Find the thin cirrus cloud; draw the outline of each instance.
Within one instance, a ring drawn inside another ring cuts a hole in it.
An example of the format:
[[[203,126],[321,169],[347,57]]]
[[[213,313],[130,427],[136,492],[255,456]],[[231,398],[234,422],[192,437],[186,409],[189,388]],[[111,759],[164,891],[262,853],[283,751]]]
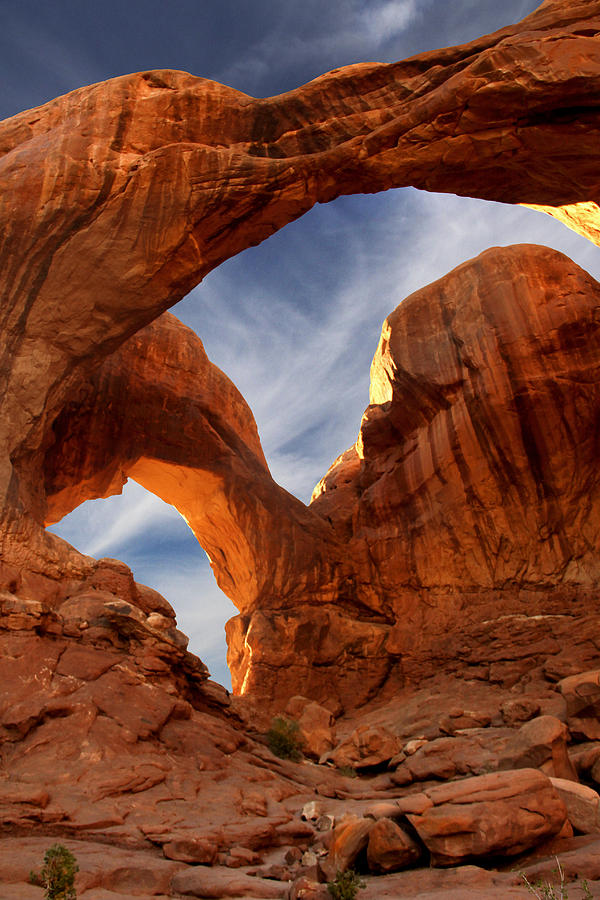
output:
[[[250,93],[263,94],[272,92],[272,86],[280,82],[277,92],[297,87],[296,79],[306,80],[349,61],[373,60],[386,57],[381,47],[393,41],[426,13],[435,0],[422,0],[420,6],[413,0],[388,0],[378,3],[346,2],[335,4],[328,10],[316,5],[314,1],[305,6],[305,24],[299,30],[296,10],[289,10],[279,14],[263,38],[247,47],[237,59],[219,70],[215,77],[220,81]],[[313,15],[308,14],[313,6]]]

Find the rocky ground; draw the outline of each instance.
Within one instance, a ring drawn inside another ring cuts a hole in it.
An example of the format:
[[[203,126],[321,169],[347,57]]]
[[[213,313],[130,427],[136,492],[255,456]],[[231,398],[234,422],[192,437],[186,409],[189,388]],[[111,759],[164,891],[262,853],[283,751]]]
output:
[[[361,873],[367,886],[360,897],[526,897],[524,878],[554,880],[557,856],[574,897],[585,896],[579,882],[586,878],[593,897],[600,892],[600,670],[555,679],[534,668],[510,687],[443,674],[349,714],[296,696],[280,714],[297,722],[304,755],[299,761],[277,758],[267,746],[268,717],[243,697],[233,698],[207,678],[206,668],[187,651],[168,604],[154,592],[133,583],[123,565],[106,559],[97,565],[95,581],[113,585],[113,593],[89,584],[52,614],[32,602],[4,594],[1,639],[0,896],[5,900],[43,897],[43,888],[30,883],[30,872],[41,868],[45,849],[59,841],[71,850],[78,860],[77,895],[88,900],[179,897],[327,898],[326,882],[349,868]]]

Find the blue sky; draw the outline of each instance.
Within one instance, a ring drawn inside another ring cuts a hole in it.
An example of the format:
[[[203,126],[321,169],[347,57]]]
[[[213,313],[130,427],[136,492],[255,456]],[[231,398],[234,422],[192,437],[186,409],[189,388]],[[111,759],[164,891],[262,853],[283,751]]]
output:
[[[222,265],[172,310],[201,336],[210,358],[232,378],[254,411],[271,471],[278,482],[305,501],[334,458],[353,443],[368,396],[369,367],[383,319],[404,297],[490,246],[522,242],[542,243],[560,249],[600,279],[598,249],[543,214],[515,207],[404,189],[373,196],[346,197],[318,207],[265,242]],[[0,0],[1,119],[83,85],[141,69],[171,67],[217,80],[258,97],[289,90],[337,66],[360,61],[392,61],[430,49],[463,42],[520,19],[537,7],[535,0],[396,0],[332,0],[328,2],[280,0],[173,0],[169,3],[106,0],[100,4],[55,0],[50,5],[31,0]],[[86,503],[53,529],[89,555],[119,557],[131,566],[137,580],[159,589],[175,607],[181,629],[190,636],[190,648],[205,660],[216,680],[228,685],[222,624],[237,611],[217,588],[205,556],[178,513],[130,481],[120,497]]]

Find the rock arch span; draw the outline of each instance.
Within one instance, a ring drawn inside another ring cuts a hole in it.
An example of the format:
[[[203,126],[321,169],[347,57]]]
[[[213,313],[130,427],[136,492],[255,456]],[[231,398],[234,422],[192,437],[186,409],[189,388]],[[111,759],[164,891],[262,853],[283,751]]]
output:
[[[260,100],[186,74],[166,71],[140,73],[81,89],[0,125],[0,258],[2,262],[0,468],[0,584],[15,590],[29,590],[54,605],[64,599],[63,581],[87,578],[94,565],[42,530],[42,523],[86,495],[109,491],[123,471],[156,488],[186,514],[219,564],[221,582],[238,597],[243,619],[230,630],[239,669],[248,668],[248,632],[255,633],[256,690],[266,691],[274,662],[266,658],[260,671],[259,648],[275,638],[259,615],[274,602],[296,634],[297,675],[318,681],[314,664],[334,665],[335,640],[326,641],[337,615],[353,633],[344,650],[355,683],[380,686],[396,650],[390,630],[398,615],[377,574],[386,556],[372,558],[371,542],[354,542],[351,559],[344,541],[349,529],[288,497],[270,479],[248,415],[224,379],[220,384],[231,405],[225,416],[211,404],[210,389],[199,399],[185,384],[181,397],[169,384],[164,362],[179,327],[163,313],[223,260],[260,241],[319,202],[326,202],[341,194],[407,185],[541,207],[597,241],[600,56],[598,49],[600,2],[545,3],[523,22],[461,47],[432,52],[394,65],[364,64],[337,70],[283,96]],[[97,403],[135,370],[137,398],[148,403],[149,417],[143,422],[137,408],[107,418]],[[96,433],[101,447],[116,428],[119,453],[103,457],[69,447],[69,438],[84,426]],[[195,404],[192,429],[173,447],[164,422],[184,422],[180,399]],[[173,405],[163,422],[148,378],[158,362],[162,351],[162,388]],[[290,613],[299,597],[316,613],[311,627]],[[190,336],[181,340],[206,374],[209,370]],[[265,534],[276,528],[283,537],[277,550],[266,548]],[[320,648],[322,659],[301,655],[302,648]],[[242,483],[246,496],[232,497]]]

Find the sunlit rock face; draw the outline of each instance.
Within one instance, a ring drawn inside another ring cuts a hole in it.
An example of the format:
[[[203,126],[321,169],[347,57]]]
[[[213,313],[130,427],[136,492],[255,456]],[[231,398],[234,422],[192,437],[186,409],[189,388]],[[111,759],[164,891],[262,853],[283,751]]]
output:
[[[97,565],[42,528],[82,500],[112,493],[129,474],[180,508],[209,552],[219,580],[241,609],[229,630],[235,687],[271,702],[301,689],[318,699],[337,691],[341,705],[362,702],[411,668],[456,658],[445,635],[458,618],[481,622],[487,609],[497,616],[500,587],[505,611],[565,611],[574,596],[583,604],[596,581],[595,476],[590,462],[598,446],[592,330],[598,288],[564,259],[528,249],[485,255],[408,301],[411,320],[394,313],[374,368],[373,400],[356,445],[326,478],[326,488],[308,509],[277,487],[268,474],[250,411],[228,380],[207,361],[199,340],[164,313],[220,262],[265,238],[318,203],[346,194],[405,185],[538,206],[597,239],[600,58],[597,39],[600,1],[544,4],[523,22],[458,48],[439,50],[394,65],[362,64],[339,69],[285,95],[259,100],[183,72],[141,72],[86,87],[0,124],[0,278],[0,587],[19,599],[42,604],[42,623],[99,573]]]
[[[523,663],[524,640],[521,616],[594,612],[600,578],[600,489],[598,473],[600,394],[600,285],[567,258],[547,248],[523,245],[489,250],[403,301],[385,322],[371,372],[371,403],[364,415],[356,445],[339,458],[315,490],[311,507],[329,520],[353,549],[355,543],[370,562],[370,579],[378,585],[382,613],[394,616],[387,648],[401,654],[406,674],[414,678],[442,662],[476,672],[502,660]],[[545,638],[524,654],[540,663],[561,650],[560,641]],[[515,616],[515,637],[507,637],[502,616]],[[531,640],[536,620],[528,620],[524,627]],[[501,646],[494,646],[495,632],[502,630]],[[567,622],[559,620],[553,626],[563,633]],[[582,632],[562,640],[578,643]]]
[[[310,603],[279,611],[258,611],[228,624],[230,664],[258,694],[274,696],[300,682],[308,693],[346,705],[436,673],[440,667],[485,680],[515,683],[525,672],[542,667],[554,678],[589,666],[597,654],[593,633],[598,624],[600,511],[598,474],[600,395],[600,285],[565,256],[542,246],[523,245],[489,250],[403,301],[386,320],[371,371],[371,404],[364,414],[356,444],[340,456],[316,488],[309,508],[329,522],[346,550],[350,571],[332,606],[316,608]]]
[[[127,341],[101,364],[80,387],[78,397],[64,408],[51,427],[53,440],[44,460],[47,522],[57,521],[86,499],[119,492],[128,476],[178,508],[209,555],[221,587],[243,612],[267,604],[272,596],[297,596],[323,586],[336,559],[336,540],[331,526],[274,482],[269,473],[251,411],[231,381],[209,361],[198,336],[167,312]]]

